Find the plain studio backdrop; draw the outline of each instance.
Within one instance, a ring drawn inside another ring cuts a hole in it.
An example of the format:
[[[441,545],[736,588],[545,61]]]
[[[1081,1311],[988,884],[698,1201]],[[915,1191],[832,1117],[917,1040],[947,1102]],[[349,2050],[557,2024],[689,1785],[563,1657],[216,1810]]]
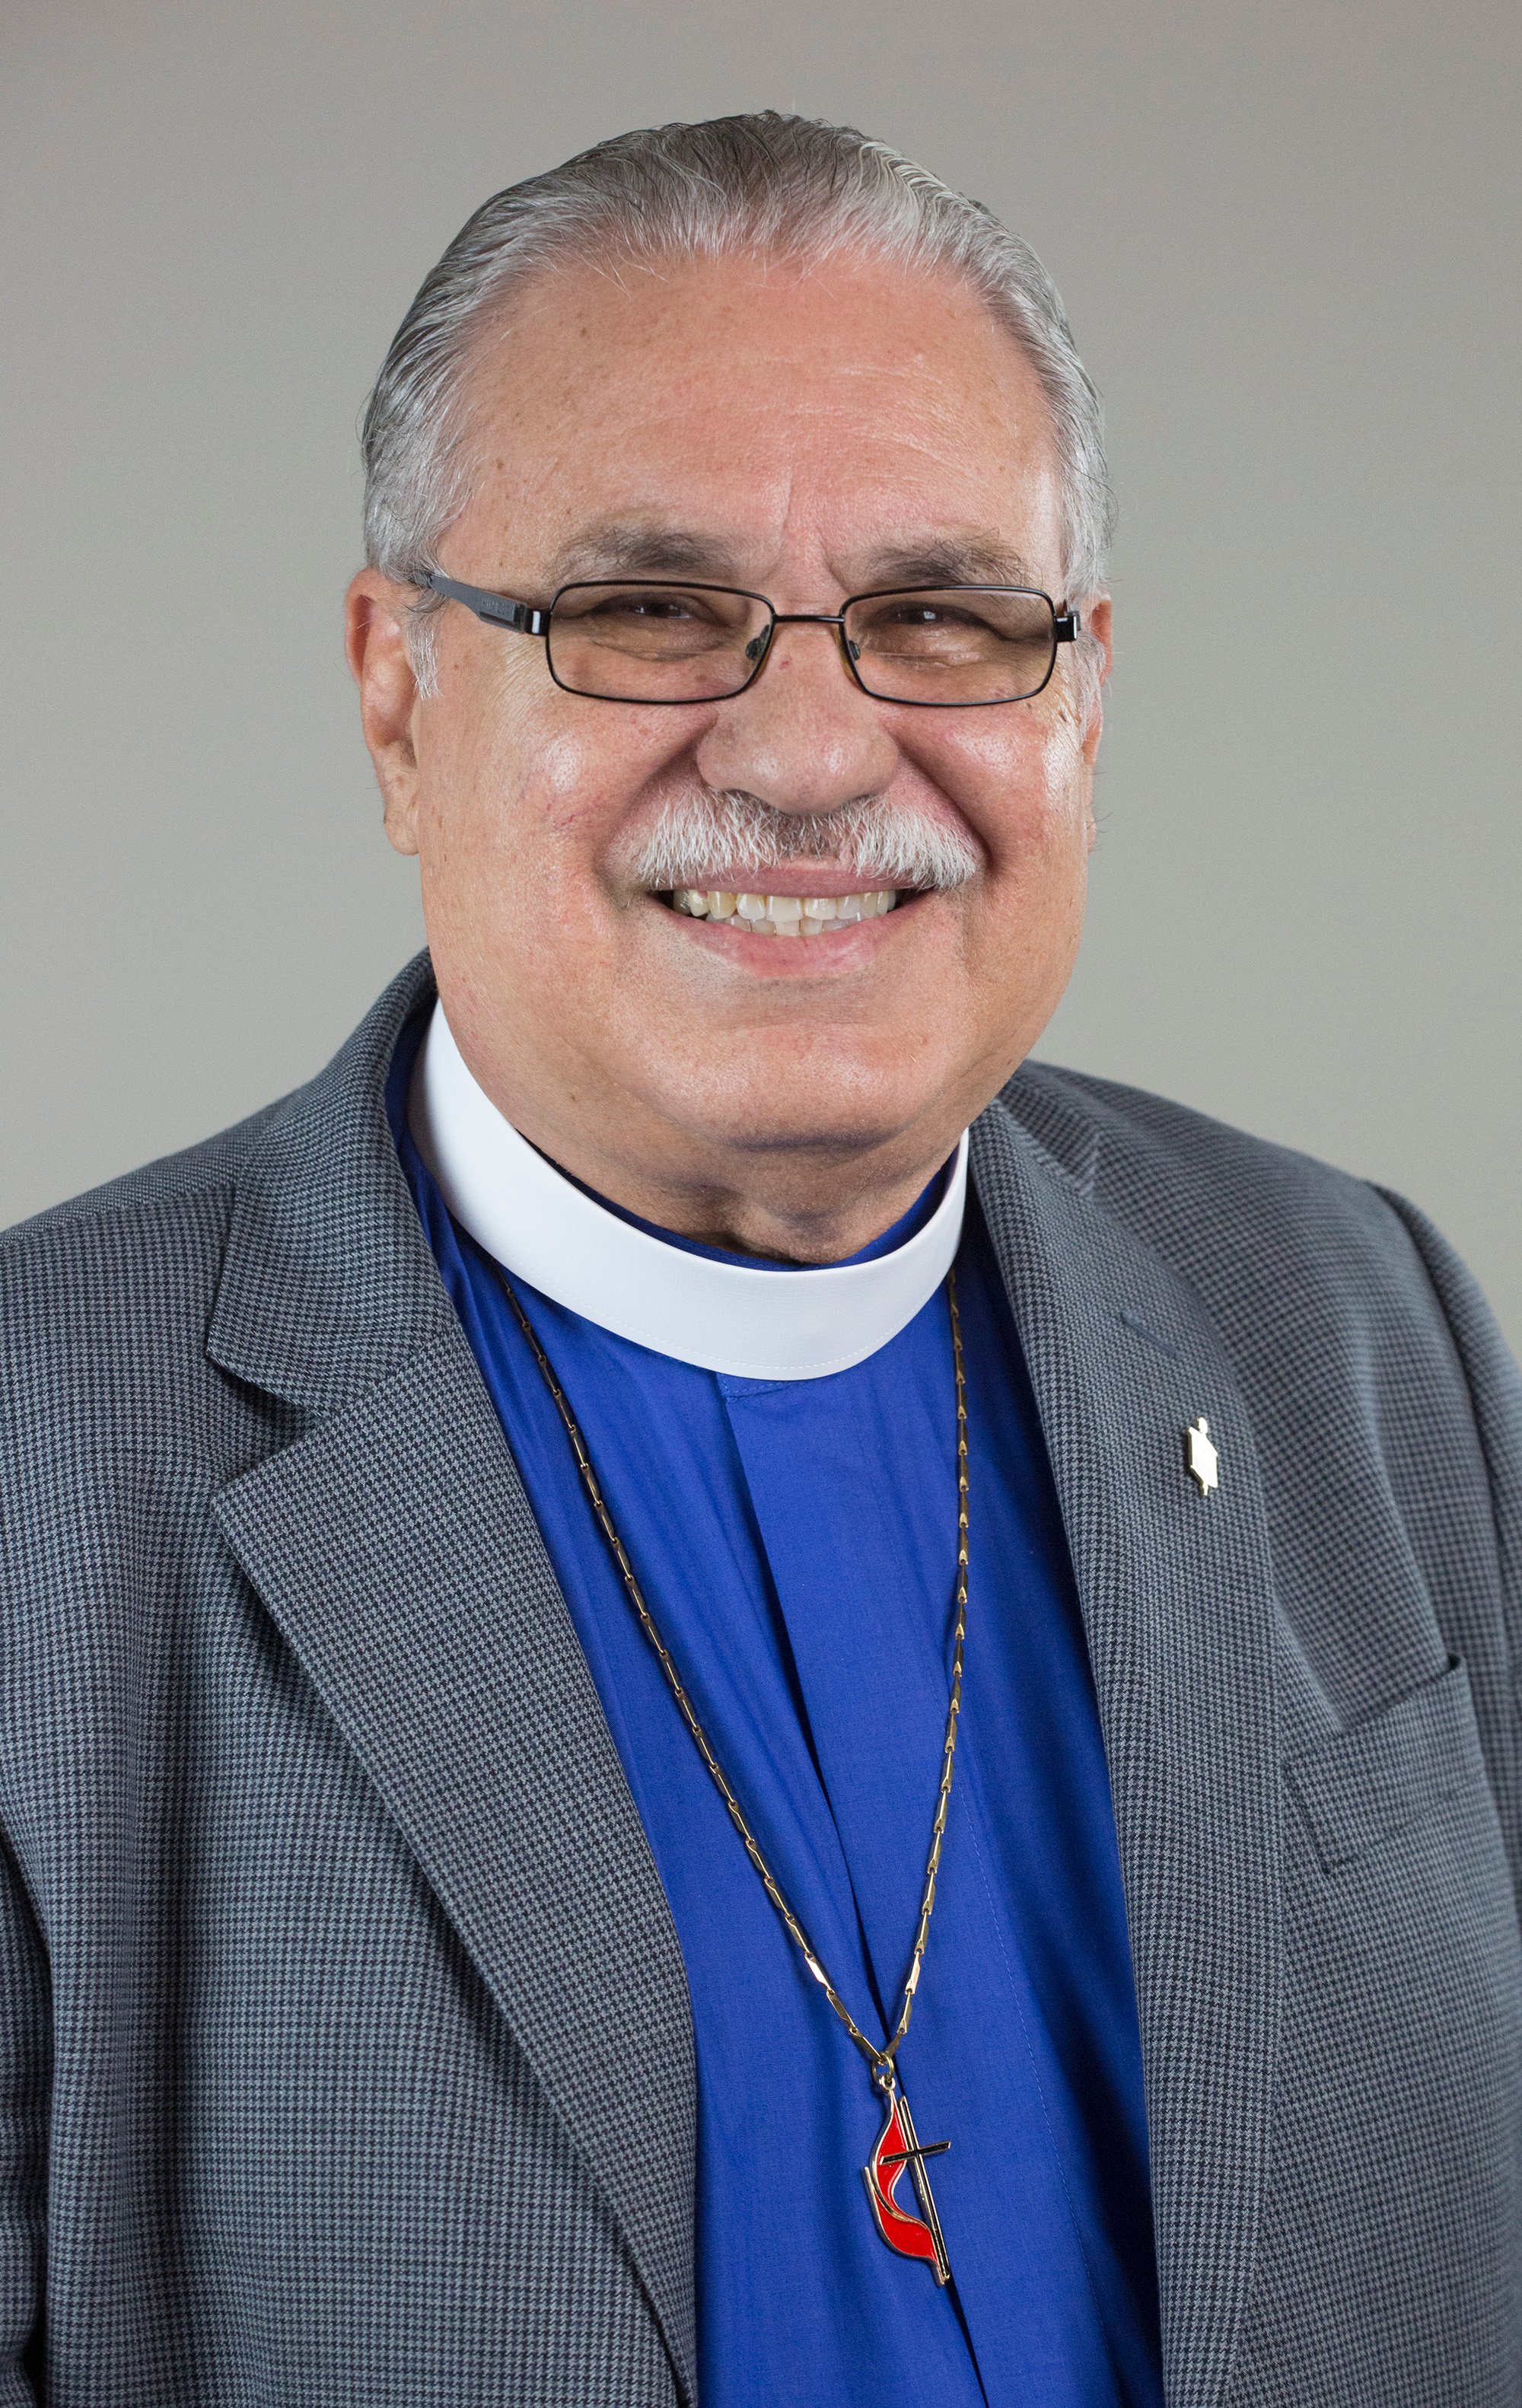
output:
[[[1043,1054],[1164,1093],[1407,1192],[1448,1231],[1522,1338],[1522,1141],[1516,393],[1522,13],[1512,0],[1189,0],[1152,7],[1000,0],[364,0],[6,1],[0,78],[4,268],[4,878],[0,903],[1,1221],[207,1134],[311,1075],[422,939],[414,867],[390,853],[340,649],[340,597],[360,552],[356,418],[388,340],[426,268],[485,195],[626,126],[772,106],[853,122],[925,162],[1026,233],[1054,273],[1106,404],[1122,521],[1113,573],[1117,632],[1087,945]]]

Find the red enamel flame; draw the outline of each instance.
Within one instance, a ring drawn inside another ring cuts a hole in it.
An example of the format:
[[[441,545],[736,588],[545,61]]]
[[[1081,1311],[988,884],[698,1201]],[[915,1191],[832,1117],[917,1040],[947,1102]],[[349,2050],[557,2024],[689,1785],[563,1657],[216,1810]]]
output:
[[[863,2176],[873,2215],[883,2241],[897,2254],[930,2265],[939,2284],[950,2279],[946,2253],[906,2099],[897,2089],[889,2098],[887,2116]],[[897,2186],[908,2173],[922,2205],[928,2211],[926,2220],[903,2209],[897,2200]]]

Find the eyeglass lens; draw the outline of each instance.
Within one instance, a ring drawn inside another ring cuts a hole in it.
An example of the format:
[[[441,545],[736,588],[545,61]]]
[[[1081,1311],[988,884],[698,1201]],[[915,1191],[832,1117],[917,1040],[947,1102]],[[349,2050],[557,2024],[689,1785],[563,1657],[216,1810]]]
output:
[[[557,681],[573,692],[600,698],[671,703],[720,699],[739,693],[755,674],[768,646],[772,617],[766,602],[731,590],[670,584],[598,584],[569,586],[556,598],[549,630],[550,667]],[[1011,589],[948,588],[904,591],[854,599],[845,613],[843,632],[856,675],[867,691],[879,698],[941,706],[1023,699],[1041,690],[1050,677],[1055,652],[1054,609],[1045,595]]]

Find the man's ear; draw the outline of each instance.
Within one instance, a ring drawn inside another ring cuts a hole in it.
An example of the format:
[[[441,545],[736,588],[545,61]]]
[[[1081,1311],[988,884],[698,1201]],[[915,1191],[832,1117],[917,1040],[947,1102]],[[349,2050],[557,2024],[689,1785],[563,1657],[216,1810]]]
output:
[[[1082,743],[1084,755],[1091,770],[1096,764],[1103,728],[1103,686],[1108,681],[1113,666],[1113,654],[1112,602],[1107,595],[1093,602],[1085,614],[1084,632],[1103,648],[1103,664],[1090,701]]]
[[[346,595],[345,651],[360,694],[363,731],[383,798],[387,838],[399,853],[414,855],[418,850],[416,824],[419,774],[414,738],[420,695],[407,639],[408,590],[368,567],[354,577]]]

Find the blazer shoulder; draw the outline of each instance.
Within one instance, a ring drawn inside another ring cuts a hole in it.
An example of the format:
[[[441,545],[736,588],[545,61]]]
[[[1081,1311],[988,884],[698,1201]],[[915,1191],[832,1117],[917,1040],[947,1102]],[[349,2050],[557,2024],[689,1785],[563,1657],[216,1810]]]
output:
[[[1495,1319],[1459,1257],[1406,1199],[1295,1150],[1256,1138],[1195,1110],[1120,1083],[1040,1063],[1025,1067],[1000,1096],[1002,1107],[1087,1190],[1094,1208],[1146,1247],[1194,1293],[1267,1424],[1310,1426],[1318,1412],[1343,1429],[1371,1417],[1419,1524],[1436,1482],[1497,1530],[1511,1594],[1522,1599],[1522,1379]]]
[[[0,1641],[13,1667],[24,1657],[45,1688],[51,1677],[50,1633],[80,1615],[92,1629],[125,1627],[136,1594],[128,1570],[151,1530],[160,1568],[190,1560],[203,1544],[206,1497],[290,1435],[282,1409],[227,1380],[208,1354],[208,1339],[224,1274],[240,1187],[263,1134],[286,1107],[277,1102],[214,1137],[51,1208],[0,1234]]]
[[[1429,1268],[1408,1226],[1409,1208],[1371,1182],[1293,1148],[1263,1139],[1178,1102],[1128,1085],[1044,1063],[1027,1063],[1003,1092],[998,1101],[1066,1168],[1083,1178],[1098,1205],[1167,1258],[1228,1319],[1256,1311],[1277,1325],[1286,1312],[1314,1311],[1318,1303],[1358,1317],[1390,1309],[1429,1326],[1443,1313]]]
[[[25,1431],[85,1432],[93,1442],[111,1426],[141,1433],[146,1416],[164,1430],[206,1409],[213,1322],[239,1264],[247,1290],[277,1330],[314,1314],[335,1344],[357,1317],[362,1340],[408,1283],[376,1256],[395,1246],[402,1210],[385,1180],[406,1196],[385,1117],[383,1088],[398,1035],[434,994],[430,961],[424,953],[405,967],[325,1067],[303,1085],[211,1138],[47,1210],[0,1236],[0,1407]],[[223,1387],[242,1368],[214,1357]]]
[[[341,1120],[358,1102],[375,1104],[397,1035],[412,1013],[426,1005],[434,991],[429,956],[422,952],[402,969],[326,1067],[306,1082],[217,1134],[51,1207],[0,1232],[0,1282],[26,1286],[102,1247],[149,1259],[173,1246],[176,1226],[201,1225],[222,1206],[224,1218],[255,1154],[281,1121],[296,1131],[326,1107]],[[342,1135],[330,1126],[325,1133],[330,1148]]]
[[[235,1188],[251,1149],[265,1128],[295,1099],[288,1096],[264,1107],[221,1132],[48,1207],[0,1231],[0,1264],[8,1268],[29,1257],[68,1254],[89,1226],[115,1223],[162,1228],[178,1208]]]
[[[295,1100],[286,1096],[210,1138],[49,1208],[0,1233],[0,1416],[18,1437],[42,1415],[62,1426],[62,1399],[73,1391],[79,1410],[86,1396],[106,1406],[121,1381],[132,1375],[134,1410],[149,1399],[153,1371],[170,1358],[199,1357],[221,1278],[238,1187],[261,1136]]]

